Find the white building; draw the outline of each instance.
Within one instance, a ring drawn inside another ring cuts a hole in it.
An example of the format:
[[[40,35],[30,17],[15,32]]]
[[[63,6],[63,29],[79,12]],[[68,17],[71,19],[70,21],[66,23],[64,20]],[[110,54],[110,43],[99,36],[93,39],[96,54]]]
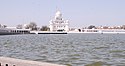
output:
[[[63,14],[59,11],[57,11],[55,15],[55,18],[51,20],[50,19],[50,24],[49,25],[50,31],[59,31],[68,32],[69,30],[69,21],[67,20],[63,20],[62,15]]]

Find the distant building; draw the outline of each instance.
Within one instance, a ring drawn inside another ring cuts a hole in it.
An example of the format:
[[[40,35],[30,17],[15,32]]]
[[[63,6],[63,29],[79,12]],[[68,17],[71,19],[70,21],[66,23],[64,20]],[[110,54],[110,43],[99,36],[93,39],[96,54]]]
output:
[[[24,29],[26,28],[22,29],[17,29],[17,27],[7,27],[5,28],[9,31],[6,33],[11,34],[29,34],[30,33],[30,29]]]
[[[57,11],[55,15],[55,18],[51,20],[50,19],[50,24],[49,25],[50,31],[57,31],[68,32],[69,30],[69,21],[67,20],[63,20],[62,15],[63,14],[59,11]]]

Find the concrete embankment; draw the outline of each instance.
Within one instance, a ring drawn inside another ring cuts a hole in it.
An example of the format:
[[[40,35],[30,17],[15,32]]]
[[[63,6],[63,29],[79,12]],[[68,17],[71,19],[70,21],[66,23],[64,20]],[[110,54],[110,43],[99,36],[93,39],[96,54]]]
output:
[[[57,32],[45,31],[30,31],[30,34],[67,34],[67,32]]]
[[[0,66],[65,66],[65,65],[51,64],[52,63],[40,62],[34,61],[24,60],[11,58],[4,57],[0,57]]]

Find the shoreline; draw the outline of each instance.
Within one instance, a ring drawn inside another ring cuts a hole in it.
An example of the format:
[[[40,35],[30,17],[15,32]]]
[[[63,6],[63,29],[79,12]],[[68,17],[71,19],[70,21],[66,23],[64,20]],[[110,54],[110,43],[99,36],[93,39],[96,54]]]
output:
[[[67,31],[32,31],[29,29],[12,29],[4,28],[0,28],[0,35],[12,35],[25,34],[71,34],[76,33],[80,34],[78,33],[85,34],[125,34],[125,30],[123,29],[85,29],[70,31],[71,30]]]
[[[11,34],[7,33],[3,33],[1,34],[0,32],[0,35],[26,35],[37,34],[35,35],[40,34],[49,34],[47,35],[52,34],[125,34],[125,32],[100,32],[102,33],[98,32],[33,32],[35,33],[23,34],[13,34],[9,33]]]

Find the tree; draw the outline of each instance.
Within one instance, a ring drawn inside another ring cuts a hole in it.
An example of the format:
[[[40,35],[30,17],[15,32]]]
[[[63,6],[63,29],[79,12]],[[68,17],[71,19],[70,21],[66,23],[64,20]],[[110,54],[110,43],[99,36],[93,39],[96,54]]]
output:
[[[32,30],[37,30],[37,24],[34,22],[29,22],[31,23],[27,26]]]
[[[87,28],[90,29],[96,28],[95,29],[97,28],[93,25],[91,25]]]
[[[122,25],[122,29],[125,29],[125,25]]]
[[[3,25],[4,28],[8,27],[6,26],[8,25]]]
[[[0,24],[0,28],[6,28],[7,26],[8,25],[4,25]]]
[[[2,27],[1,23],[0,25],[0,29]]]
[[[16,29],[17,28],[18,29],[22,29],[23,27],[21,24],[17,25]]]
[[[43,27],[39,30],[44,31],[49,31],[50,30],[49,27],[45,26],[41,26]]]

